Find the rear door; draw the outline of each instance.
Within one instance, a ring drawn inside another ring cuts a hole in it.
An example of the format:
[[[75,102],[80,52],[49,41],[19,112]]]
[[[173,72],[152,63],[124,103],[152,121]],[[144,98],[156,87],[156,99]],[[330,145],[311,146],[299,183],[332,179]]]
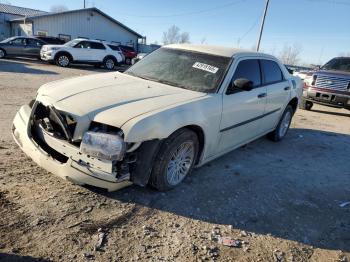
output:
[[[91,61],[103,61],[104,58],[107,54],[106,47],[101,43],[95,42],[91,42]]]
[[[35,39],[29,38],[27,38],[26,41],[26,47],[25,49],[26,55],[31,56],[35,56],[39,57],[40,56],[40,52],[42,45],[46,44],[43,41]]]
[[[222,119],[220,127],[221,136],[220,137],[219,147],[221,152],[231,149],[247,142],[260,135],[262,131],[260,127],[264,120],[262,117],[264,113],[266,104],[266,87],[262,85],[260,65],[258,59],[252,58],[244,58],[239,61],[235,70],[231,83],[232,83],[237,79],[247,79],[253,82],[254,88],[250,91],[246,91],[237,89],[229,93],[226,91],[223,95],[223,108]]]
[[[273,129],[277,124],[280,116],[286,105],[290,99],[291,86],[288,80],[286,80],[279,65],[276,61],[265,59],[261,59],[260,62],[262,71],[263,79],[263,83],[267,89],[267,102],[265,112],[266,117],[264,122],[262,128],[266,131]]]

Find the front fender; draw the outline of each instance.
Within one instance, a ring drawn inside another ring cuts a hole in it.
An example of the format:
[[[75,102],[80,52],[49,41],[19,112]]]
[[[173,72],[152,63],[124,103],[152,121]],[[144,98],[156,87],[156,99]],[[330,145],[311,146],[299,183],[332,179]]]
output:
[[[204,147],[204,151],[202,155],[206,152],[211,153],[215,150],[218,139],[222,108],[222,99],[220,94],[214,94],[191,102],[171,108],[169,108],[145,114],[134,118],[125,123],[121,128],[124,133],[124,138],[126,142],[141,142],[156,139],[164,139],[168,137],[178,129],[188,126],[197,126],[201,128],[204,134],[205,142]]]

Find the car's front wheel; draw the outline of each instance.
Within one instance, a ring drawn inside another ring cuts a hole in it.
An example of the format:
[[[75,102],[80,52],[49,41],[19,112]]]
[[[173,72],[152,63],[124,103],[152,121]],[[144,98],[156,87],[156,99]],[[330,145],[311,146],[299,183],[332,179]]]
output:
[[[288,105],[285,110],[281,117],[279,122],[275,130],[272,132],[268,134],[268,138],[273,141],[277,142],[283,139],[286,135],[289,129],[292,119],[294,112],[294,111],[291,105]]]
[[[190,130],[185,128],[177,131],[163,142],[155,160],[150,180],[151,185],[160,191],[166,191],[171,189],[180,184],[183,180],[192,170],[197,158],[199,145],[197,134]]]
[[[56,64],[59,66],[64,67],[68,67],[71,61],[70,62],[70,57],[66,54],[59,54],[56,59]]]
[[[313,103],[304,99],[305,98],[301,98],[301,100],[299,104],[299,108],[301,109],[310,111],[312,109],[313,105]]]
[[[0,49],[0,59],[4,58],[6,55],[5,51],[2,49]]]

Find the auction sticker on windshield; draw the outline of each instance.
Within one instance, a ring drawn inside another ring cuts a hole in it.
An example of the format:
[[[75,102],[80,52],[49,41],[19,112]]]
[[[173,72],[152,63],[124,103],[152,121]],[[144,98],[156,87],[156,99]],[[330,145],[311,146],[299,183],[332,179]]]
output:
[[[206,64],[198,62],[197,62],[191,67],[195,68],[209,72],[215,74],[219,69],[219,68]]]

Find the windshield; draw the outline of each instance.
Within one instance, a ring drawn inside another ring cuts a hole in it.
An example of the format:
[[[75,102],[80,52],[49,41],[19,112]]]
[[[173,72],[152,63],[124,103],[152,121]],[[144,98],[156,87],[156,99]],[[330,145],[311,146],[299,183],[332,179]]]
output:
[[[346,71],[350,72],[350,57],[346,57],[342,58],[335,58],[331,60],[322,67],[321,69],[327,70],[331,70]]]
[[[12,38],[8,38],[6,39],[1,41],[0,43],[7,43],[16,38],[17,37],[10,37]]]
[[[161,48],[148,55],[126,71],[125,73],[131,75],[150,80],[190,90],[208,93],[212,93],[217,90],[225,74],[230,62],[230,58],[184,50]]]
[[[66,46],[73,47],[81,41],[82,40],[72,40],[68,42],[63,45]]]

